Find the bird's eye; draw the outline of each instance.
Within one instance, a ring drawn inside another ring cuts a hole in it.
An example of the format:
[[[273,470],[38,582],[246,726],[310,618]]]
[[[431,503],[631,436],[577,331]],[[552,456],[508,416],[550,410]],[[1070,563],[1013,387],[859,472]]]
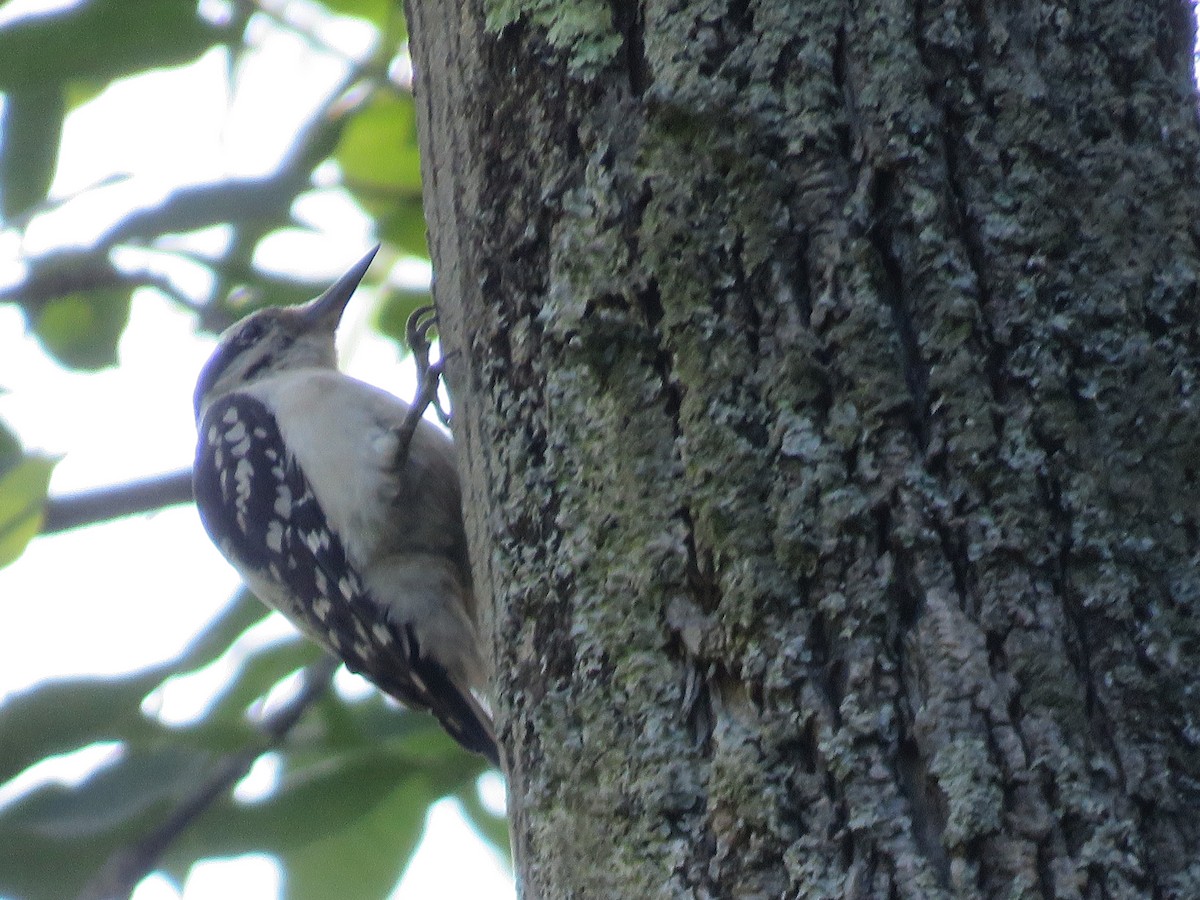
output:
[[[255,318],[247,322],[238,332],[235,340],[239,347],[246,347],[254,344],[262,338],[264,330],[264,326],[261,319]]]

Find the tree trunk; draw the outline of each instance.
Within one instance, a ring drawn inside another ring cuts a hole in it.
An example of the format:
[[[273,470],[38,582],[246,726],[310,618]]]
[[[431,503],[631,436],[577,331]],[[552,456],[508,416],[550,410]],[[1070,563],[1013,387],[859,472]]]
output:
[[[1200,383],[1200,150],[1192,72],[1193,21],[1187,3],[963,4],[906,0],[677,0],[672,3],[409,0],[430,232],[478,588],[490,608],[498,727],[506,752],[518,877],[526,898],[1200,897],[1200,590],[1197,497]]]

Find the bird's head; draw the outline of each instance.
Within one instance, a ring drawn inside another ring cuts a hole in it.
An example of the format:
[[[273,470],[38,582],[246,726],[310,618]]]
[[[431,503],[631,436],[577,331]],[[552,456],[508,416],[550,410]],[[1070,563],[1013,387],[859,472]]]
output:
[[[194,406],[197,422],[202,416],[203,410],[214,400],[234,390],[276,373],[303,368],[336,368],[335,333],[347,303],[364,276],[379,248],[376,246],[317,298],[299,306],[263,308],[237,322],[222,334],[216,348],[200,373],[194,395]]]

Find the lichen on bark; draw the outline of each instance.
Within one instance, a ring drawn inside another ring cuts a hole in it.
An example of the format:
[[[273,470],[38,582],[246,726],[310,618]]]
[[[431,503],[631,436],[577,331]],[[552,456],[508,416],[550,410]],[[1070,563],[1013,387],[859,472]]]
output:
[[[1200,896],[1194,849],[1200,845],[1200,727],[1196,493],[1199,143],[1183,7],[1146,10],[1116,0],[1066,8],[711,0],[665,4],[493,4],[487,15],[454,9],[462,83],[462,122],[438,130],[422,120],[425,154],[454,138],[461,191],[429,202],[439,288],[469,490],[473,560],[494,602],[499,722],[508,751],[518,854],[528,896]]]

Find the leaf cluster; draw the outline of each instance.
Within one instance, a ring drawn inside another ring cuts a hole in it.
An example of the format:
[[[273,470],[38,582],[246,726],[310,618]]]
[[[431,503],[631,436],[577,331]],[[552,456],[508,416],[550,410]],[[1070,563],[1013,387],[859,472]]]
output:
[[[113,757],[77,786],[46,782],[0,811],[0,895],[33,898],[85,897],[94,874],[149,835],[161,835],[164,846],[152,866],[181,881],[195,859],[259,852],[275,854],[287,872],[289,897],[380,897],[393,888],[420,839],[428,806],[445,796],[460,797],[465,816],[500,846],[506,833],[503,819],[485,811],[478,801],[475,784],[484,762],[459,750],[430,717],[403,712],[375,694],[352,704],[329,692],[320,694],[299,724],[277,742],[261,728],[263,700],[283,682],[317,662],[320,650],[298,638],[245,652],[241,636],[268,613],[258,601],[243,592],[179,659],[118,679],[72,679],[40,685],[0,706],[0,781],[6,781],[38,763],[99,744],[114,745]],[[232,665],[235,671],[202,717],[186,726],[169,726],[150,713],[156,693],[169,681],[212,665]],[[196,789],[232,758],[248,764],[269,751],[278,762],[279,782],[264,798],[242,804],[225,791],[193,812]],[[162,827],[188,810],[178,829]]]
[[[429,805],[446,796],[458,797],[466,816],[500,848],[507,849],[506,823],[482,808],[475,785],[483,763],[457,749],[428,716],[403,713],[376,694],[352,703],[329,691],[313,695],[299,723],[273,734],[261,711],[280,684],[321,663],[317,649],[299,639],[248,649],[242,635],[267,613],[256,600],[242,594],[177,660],[119,678],[76,678],[38,685],[0,705],[0,786],[85,747],[111,746],[110,759],[78,786],[47,782],[0,808],[0,896],[60,898],[96,890],[96,876],[166,836],[145,862],[180,880],[198,859],[252,852],[271,852],[284,864],[289,897],[379,897],[391,890],[419,840]],[[403,78],[407,34],[397,5],[387,0],[323,0],[324,16],[347,16],[372,24],[378,35],[371,53],[347,59],[345,76],[328,95],[313,98],[310,114],[271,173],[178,185],[151,202],[121,207],[119,188],[140,176],[121,172],[73,196],[56,195],[53,190],[68,118],[118,80],[193,64],[207,53],[222,53],[231,91],[265,21],[333,54],[318,35],[287,16],[287,6],[236,0],[223,4],[160,0],[152,14],[129,0],[89,0],[0,26],[0,232],[21,247],[21,277],[0,285],[0,302],[16,305],[46,352],[65,367],[86,372],[118,364],[117,350],[137,288],[153,288],[194,315],[198,330],[217,331],[258,306],[300,302],[326,287],[302,277],[263,270],[254,263],[261,243],[278,232],[318,232],[296,212],[304,198],[330,188],[346,192],[373,222],[385,258],[427,255],[412,95]],[[13,562],[44,526],[48,486],[56,459],[23,450],[21,439],[0,421],[0,568]],[[98,196],[113,204],[111,221],[90,244],[26,252],[25,234],[43,217]],[[234,671],[202,717],[187,726],[170,726],[152,713],[163,684],[217,664]],[[240,771],[268,752],[278,764],[279,782],[266,798],[243,804],[223,789],[188,813],[199,786],[219,773]],[[381,287],[377,326],[398,341],[410,311],[429,301],[428,291]],[[161,258],[204,270],[209,287],[199,295],[168,274],[170,266],[117,264],[118,256],[132,247],[146,260]],[[219,254],[200,253],[188,236],[216,229],[229,237]]]

